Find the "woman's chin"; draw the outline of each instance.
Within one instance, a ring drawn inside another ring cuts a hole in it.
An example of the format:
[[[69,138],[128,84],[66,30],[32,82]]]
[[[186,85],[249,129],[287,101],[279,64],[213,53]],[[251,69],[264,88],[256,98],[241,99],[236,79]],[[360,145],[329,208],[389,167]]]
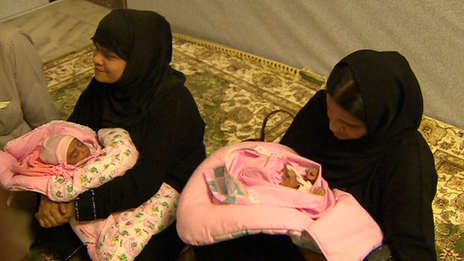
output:
[[[104,83],[112,83],[108,78],[102,75],[96,73],[95,75],[95,79],[99,82]]]
[[[101,76],[100,73],[95,73],[95,76],[94,74],[95,79],[99,82],[104,82],[104,77]]]
[[[351,139],[342,133],[339,133],[333,132],[333,134],[337,139],[342,140],[346,140]]]

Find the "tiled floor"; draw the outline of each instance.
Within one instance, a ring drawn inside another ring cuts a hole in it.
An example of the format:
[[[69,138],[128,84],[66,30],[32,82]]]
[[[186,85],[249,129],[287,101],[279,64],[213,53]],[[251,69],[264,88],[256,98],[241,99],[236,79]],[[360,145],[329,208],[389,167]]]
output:
[[[47,62],[63,56],[71,52],[79,50],[91,44],[91,39],[99,22],[111,10],[84,0],[61,0],[49,4],[45,7],[36,10],[16,17],[10,20],[4,21],[17,27],[21,28],[30,34],[39,53],[43,61]]]

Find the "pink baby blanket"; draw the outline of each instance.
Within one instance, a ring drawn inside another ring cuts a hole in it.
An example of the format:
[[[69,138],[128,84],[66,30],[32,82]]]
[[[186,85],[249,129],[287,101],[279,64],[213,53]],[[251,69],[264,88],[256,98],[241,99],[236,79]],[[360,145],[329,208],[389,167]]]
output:
[[[282,162],[289,163],[302,173],[304,169],[320,165],[298,155],[291,149],[281,144],[257,142],[245,142],[227,146],[211,154],[194,172],[180,196],[177,214],[177,224],[178,234],[184,242],[193,245],[201,245],[210,244],[250,234],[262,233],[271,234],[285,234],[291,236],[295,243],[304,247],[315,244],[328,260],[362,260],[374,249],[381,245],[383,236],[379,226],[351,195],[336,189],[329,189],[321,174],[315,182],[312,189],[321,186],[328,192],[323,196],[315,195],[307,191],[302,191],[273,184],[268,184],[256,177],[243,186],[243,175],[253,167],[257,171],[280,171]]]
[[[98,142],[96,132],[85,126],[65,121],[55,120],[40,126],[22,136],[15,139],[7,143],[4,148],[4,151],[0,151],[0,159],[2,163],[0,167],[0,181],[3,186],[9,190],[14,191],[19,191],[24,190],[37,192],[45,195],[50,196],[49,188],[54,177],[61,177],[67,180],[72,180],[71,174],[76,168],[76,166],[62,164],[55,166],[41,162],[39,158],[40,150],[42,143],[44,139],[58,134],[68,134],[75,137],[85,144],[91,149],[92,155],[83,160],[86,161],[102,154],[102,149]],[[67,201],[62,199],[57,201]],[[49,198],[53,199],[53,195]]]
[[[138,157],[138,152],[133,144],[127,131],[119,128],[107,128],[98,130],[98,141],[97,134],[92,130],[84,126],[64,121],[54,121],[43,125],[12,141],[5,146],[5,151],[0,151],[0,158],[3,163],[0,167],[0,181],[8,189],[14,191],[33,191],[44,194],[52,200],[59,202],[67,202],[74,199],[81,193],[89,189],[97,187],[121,175],[134,166]],[[81,240],[86,246],[91,260],[133,260],[143,249],[153,235],[158,233],[175,221],[178,192],[167,184],[163,183],[159,191],[152,197],[137,208],[112,214],[105,219],[100,219],[92,221],[82,221],[70,220],[71,226]],[[83,160],[75,166],[62,164],[56,166],[43,163],[39,158],[41,144],[44,139],[57,134],[69,134],[74,136],[91,148],[91,156]],[[105,148],[100,148],[99,141]]]

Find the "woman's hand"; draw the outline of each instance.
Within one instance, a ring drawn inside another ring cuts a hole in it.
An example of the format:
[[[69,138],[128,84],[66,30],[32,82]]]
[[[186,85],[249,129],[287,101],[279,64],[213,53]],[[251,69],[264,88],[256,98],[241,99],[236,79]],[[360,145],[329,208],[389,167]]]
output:
[[[35,215],[41,227],[48,228],[62,225],[70,220],[75,214],[74,203],[73,201],[69,202],[64,202],[60,203],[52,201],[45,196],[41,194],[41,200],[38,212]]]

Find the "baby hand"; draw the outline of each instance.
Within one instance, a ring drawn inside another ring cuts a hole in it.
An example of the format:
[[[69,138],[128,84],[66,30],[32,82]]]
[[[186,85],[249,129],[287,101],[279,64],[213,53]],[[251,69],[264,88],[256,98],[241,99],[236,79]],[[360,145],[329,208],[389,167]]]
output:
[[[316,187],[313,192],[313,194],[321,196],[324,196],[326,194],[326,190],[321,187]]]

